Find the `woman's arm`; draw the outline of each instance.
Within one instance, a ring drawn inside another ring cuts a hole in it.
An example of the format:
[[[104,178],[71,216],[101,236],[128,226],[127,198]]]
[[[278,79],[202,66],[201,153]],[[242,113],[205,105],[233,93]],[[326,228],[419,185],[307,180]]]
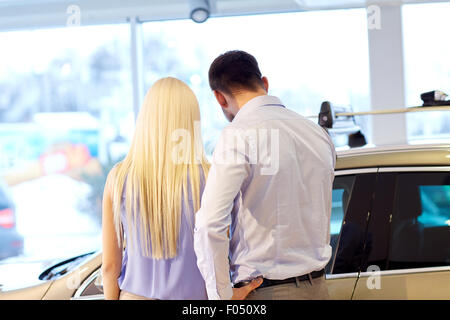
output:
[[[102,215],[102,238],[103,244],[102,267],[103,288],[105,297],[108,300],[118,300],[120,291],[118,284],[118,277],[120,276],[122,263],[122,249],[118,244],[117,237],[114,225],[114,218],[112,202],[112,173],[111,171],[106,180],[103,198]]]

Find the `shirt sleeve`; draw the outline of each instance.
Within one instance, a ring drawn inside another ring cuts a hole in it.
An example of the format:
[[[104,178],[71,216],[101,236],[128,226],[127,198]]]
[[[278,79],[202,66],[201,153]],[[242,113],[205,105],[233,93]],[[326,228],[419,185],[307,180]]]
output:
[[[337,154],[334,143],[333,142],[328,132],[325,128],[321,127],[322,131],[324,132],[330,146],[330,148],[332,153],[333,161],[333,169],[335,168],[337,160]]]
[[[248,177],[250,170],[249,160],[246,154],[246,144],[243,136],[239,130],[229,128],[224,130],[215,149],[212,163],[203,194],[200,209],[195,215],[194,246],[197,257],[197,264],[205,281],[208,298],[213,300],[228,299],[232,298],[232,287],[230,279],[229,252],[229,239],[227,232],[231,222],[231,213],[236,195],[238,194],[244,181]]]

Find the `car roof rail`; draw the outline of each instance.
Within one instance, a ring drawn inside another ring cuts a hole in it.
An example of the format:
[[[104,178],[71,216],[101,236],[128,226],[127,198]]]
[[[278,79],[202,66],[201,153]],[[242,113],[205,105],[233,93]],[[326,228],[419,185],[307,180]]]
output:
[[[329,135],[344,134],[349,135],[349,146],[351,147],[362,146],[366,144],[365,138],[360,128],[355,121],[355,116],[373,115],[406,113],[413,112],[436,111],[450,111],[450,100],[445,99],[449,96],[443,92],[438,90],[426,92],[421,94],[421,98],[423,102],[423,106],[418,106],[403,108],[395,108],[358,112],[354,112],[350,106],[343,106],[335,105],[328,101],[322,102],[319,114],[318,116],[309,116],[306,118],[318,118],[318,124],[326,130]]]
[[[331,130],[336,133],[352,133],[362,130],[356,123],[353,114],[352,108],[349,106],[341,106],[335,105],[328,101],[324,101],[321,105],[320,112],[318,118],[318,124],[329,131]]]
[[[325,129],[330,136],[334,136],[342,134],[348,135],[348,144],[351,148],[363,146],[367,144],[365,137],[361,131],[361,127],[356,124],[353,114],[352,116],[353,111],[350,106],[337,106],[328,101],[324,101],[321,105],[320,112],[318,118],[318,122],[321,127]]]

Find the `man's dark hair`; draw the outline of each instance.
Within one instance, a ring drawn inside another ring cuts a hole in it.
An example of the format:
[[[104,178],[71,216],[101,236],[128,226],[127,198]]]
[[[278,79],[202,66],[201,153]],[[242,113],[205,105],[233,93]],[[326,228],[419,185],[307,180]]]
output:
[[[236,50],[232,51],[229,51],[217,57],[210,66],[209,73],[209,81],[211,89],[224,92],[231,95],[233,90],[246,89],[252,91],[257,91],[260,87],[264,88],[264,84],[262,80],[262,76],[255,58],[251,55],[243,51]]]

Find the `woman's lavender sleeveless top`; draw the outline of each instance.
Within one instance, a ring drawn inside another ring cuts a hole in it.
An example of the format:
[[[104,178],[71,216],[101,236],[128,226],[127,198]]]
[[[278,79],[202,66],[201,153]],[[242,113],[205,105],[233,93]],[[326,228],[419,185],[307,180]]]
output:
[[[188,299],[192,300],[207,299],[207,295],[204,281],[197,266],[197,260],[193,245],[194,213],[193,202],[189,186],[188,202],[182,201],[179,237],[176,257],[171,259],[163,259],[157,260],[150,257],[142,256],[140,240],[134,236],[134,241],[131,250],[128,249],[129,245],[126,246],[123,257],[121,273],[118,282],[120,289],[131,293],[149,298],[168,300],[181,300]],[[130,239],[124,201],[122,201],[121,219],[125,236],[128,243]],[[201,173],[200,196],[203,192],[204,184],[204,178]],[[136,224],[136,230],[139,230],[139,224]],[[125,189],[122,198],[125,199]]]

